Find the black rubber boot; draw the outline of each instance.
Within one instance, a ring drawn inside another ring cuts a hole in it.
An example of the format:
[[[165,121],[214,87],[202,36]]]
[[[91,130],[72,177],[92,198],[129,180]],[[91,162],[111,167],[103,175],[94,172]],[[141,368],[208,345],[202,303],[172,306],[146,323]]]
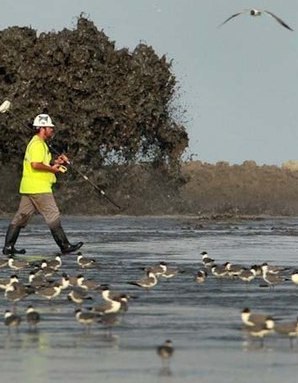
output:
[[[62,253],[64,254],[74,252],[81,248],[83,244],[83,242],[79,242],[75,244],[70,244],[62,227],[61,224],[58,225],[52,228],[50,228],[52,234],[55,241],[60,248]]]
[[[18,238],[21,229],[19,226],[11,225],[11,223],[8,227],[5,239],[5,244],[3,248],[2,253],[5,255],[23,254],[27,253],[25,249],[16,249],[14,246]]]

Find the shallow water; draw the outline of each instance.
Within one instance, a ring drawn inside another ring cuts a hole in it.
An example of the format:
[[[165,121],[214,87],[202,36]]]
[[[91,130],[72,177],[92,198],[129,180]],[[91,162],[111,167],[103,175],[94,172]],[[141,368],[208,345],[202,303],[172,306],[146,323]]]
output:
[[[12,329],[10,334],[4,324],[0,326],[0,357],[2,377],[17,382],[51,382],[55,379],[62,379],[66,382],[202,382],[278,382],[283,379],[290,383],[297,381],[298,359],[298,343],[291,350],[288,340],[273,335],[265,339],[264,347],[260,347],[258,340],[247,338],[241,328],[240,312],[245,307],[286,320],[294,320],[298,313],[298,289],[290,280],[272,289],[260,286],[260,280],[255,280],[248,286],[236,280],[219,280],[209,275],[204,285],[194,283],[194,274],[202,267],[200,253],[204,250],[219,263],[230,261],[247,266],[262,262],[289,267],[288,275],[298,264],[297,247],[298,219],[279,219],[248,221],[233,223],[207,223],[199,225],[187,218],[121,217],[64,217],[63,223],[71,241],[84,240],[83,255],[96,259],[100,267],[83,271],[87,278],[110,284],[113,290],[129,293],[136,297],[129,302],[129,310],[112,330],[111,336],[101,324],[94,326],[89,334],[74,318],[74,305],[65,299],[68,291],[64,292],[50,304],[37,295],[31,295],[17,305],[17,312],[24,318],[18,332]],[[46,226],[38,217],[21,234],[18,244],[27,248],[27,255],[22,257],[31,261],[52,257],[58,251]],[[161,261],[180,268],[181,273],[169,280],[162,280],[149,292],[126,283],[143,276],[142,267],[156,264]],[[175,352],[168,369],[163,369],[155,348],[166,339],[171,339],[175,347]],[[24,310],[32,303],[41,313],[42,319],[36,332],[29,331],[25,322]],[[75,255],[63,256],[63,265],[56,278],[64,271],[73,276],[83,272],[77,267]],[[1,293],[0,305],[2,313],[12,306]],[[0,222],[0,234],[3,239],[8,222],[4,218]],[[0,270],[0,279],[14,273],[7,267]],[[18,273],[21,279],[26,282],[29,271],[24,269]],[[97,302],[102,302],[98,294],[90,293]]]

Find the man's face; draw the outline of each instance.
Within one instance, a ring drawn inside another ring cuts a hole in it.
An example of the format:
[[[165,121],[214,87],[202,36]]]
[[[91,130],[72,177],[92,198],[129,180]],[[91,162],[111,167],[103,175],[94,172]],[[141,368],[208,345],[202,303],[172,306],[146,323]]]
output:
[[[45,133],[46,138],[51,138],[54,134],[54,127],[44,127]]]

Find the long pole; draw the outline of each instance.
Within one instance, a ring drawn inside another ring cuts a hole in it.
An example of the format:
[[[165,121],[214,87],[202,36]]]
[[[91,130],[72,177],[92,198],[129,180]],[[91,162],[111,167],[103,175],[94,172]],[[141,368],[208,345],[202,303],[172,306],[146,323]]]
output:
[[[75,167],[70,161],[67,161],[67,163],[71,168],[73,170],[79,175],[87,182],[88,182],[99,195],[103,197],[114,206],[121,210],[122,208],[108,196],[106,195],[105,191],[98,187],[95,183],[90,180],[88,176]],[[11,101],[5,100],[0,106],[0,113],[5,113],[9,112],[9,109],[11,105]],[[55,154],[59,155],[62,154],[58,152],[52,145],[48,144],[50,148]],[[19,121],[17,121],[23,125],[21,126],[27,126]]]

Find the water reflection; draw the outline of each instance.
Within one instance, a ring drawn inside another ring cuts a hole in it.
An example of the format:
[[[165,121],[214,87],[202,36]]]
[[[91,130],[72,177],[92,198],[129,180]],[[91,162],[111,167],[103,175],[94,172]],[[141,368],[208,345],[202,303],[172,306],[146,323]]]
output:
[[[19,332],[21,331],[14,332],[12,331],[5,333],[4,338],[3,347],[8,350],[11,349],[25,350],[29,348],[45,349],[45,348],[49,347],[49,343],[48,343],[46,334],[42,332],[41,333],[37,330],[33,331],[28,331]]]
[[[172,371],[169,366],[163,366],[159,371],[158,375],[161,377],[172,377],[173,374]]]
[[[79,348],[90,348],[94,349],[98,348],[107,347],[118,348],[119,346],[120,337],[117,335],[112,335],[104,333],[80,333],[76,338],[75,344],[74,347]]]
[[[206,249],[219,265],[229,261],[245,266],[265,262],[287,266],[290,270],[297,266],[297,243],[294,235],[290,235],[287,226],[296,228],[298,222],[283,220],[274,224],[270,221],[230,224],[205,224],[196,228],[190,224],[190,229],[178,219],[134,218],[77,218],[64,222],[71,240],[75,240],[77,235],[86,242],[82,250],[85,255],[98,261],[100,269],[89,269],[83,271],[85,277],[137,298],[129,300],[126,313],[116,318],[101,316],[88,334],[82,325],[76,321],[74,313],[75,305],[66,298],[69,290],[64,291],[50,303],[36,295],[30,295],[17,304],[16,312],[24,318],[18,333],[12,330],[9,334],[4,324],[0,330],[0,351],[1,371],[6,380],[38,382],[45,376],[51,381],[63,378],[67,382],[79,382],[88,377],[87,382],[98,382],[100,377],[113,382],[145,383],[154,381],[158,377],[176,382],[196,382],[202,375],[213,381],[244,383],[243,371],[257,371],[258,380],[266,383],[271,381],[270,366],[278,362],[289,383],[294,375],[294,367],[288,366],[283,354],[290,358],[298,352],[295,338],[292,351],[287,340],[271,337],[265,339],[263,347],[258,340],[244,339],[241,330],[240,312],[245,306],[285,319],[297,316],[297,287],[288,280],[272,289],[260,287],[261,279],[252,280],[248,285],[236,279],[218,279],[209,273],[204,284],[196,284],[194,277],[202,265],[199,253]],[[32,236],[25,232],[20,239],[29,250],[28,259],[32,258],[35,262],[44,257],[51,259],[56,250],[44,226],[32,224]],[[141,277],[144,268],[156,264],[163,261],[184,271],[167,280],[160,279],[155,287],[146,292],[126,283]],[[160,339],[172,339],[178,352],[175,356],[174,374],[169,365],[161,365],[155,352]],[[25,309],[31,303],[41,312],[41,320],[36,331],[28,331],[25,320]],[[52,279],[61,278],[62,271],[73,277],[82,272],[73,256],[64,256],[61,270]],[[102,304],[101,293],[87,292],[93,295],[94,305]],[[1,293],[0,306],[3,313],[9,304]],[[28,281],[28,270],[23,270],[18,274],[24,283]],[[8,277],[12,271],[0,268],[0,278]],[[3,235],[8,221],[0,221],[0,230]],[[84,302],[81,307],[85,311],[91,305]],[[261,358],[270,353],[270,361]],[[28,366],[35,366],[36,375]]]

